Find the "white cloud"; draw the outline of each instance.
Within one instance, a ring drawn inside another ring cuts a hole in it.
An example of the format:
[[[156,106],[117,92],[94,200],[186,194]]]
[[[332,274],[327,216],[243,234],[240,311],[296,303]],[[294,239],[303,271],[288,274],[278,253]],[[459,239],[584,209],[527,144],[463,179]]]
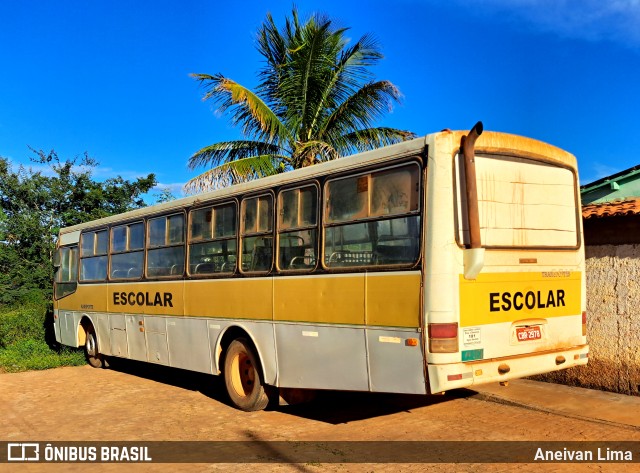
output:
[[[102,181],[119,176],[126,180],[133,180],[147,176],[150,172],[143,172],[128,170],[118,171],[110,167],[105,167],[101,166],[93,167],[79,165],[75,165],[72,169],[76,172],[81,172],[90,171],[93,178],[98,181]],[[55,175],[49,164],[43,164],[32,162],[24,162],[8,159],[13,172],[17,172],[20,166],[26,170],[34,173],[39,172],[45,176],[51,177]]]
[[[161,192],[166,189],[170,191],[176,198],[180,198],[186,196],[184,192],[184,188],[185,182],[179,183],[159,183],[151,190],[151,193]]]
[[[635,49],[640,47],[640,0],[482,0],[478,1],[466,0],[457,0],[459,4],[463,4],[465,8],[484,14],[499,15],[502,20],[522,22],[532,28],[544,32],[556,34],[563,37],[594,41],[609,41],[619,43]]]
[[[623,170],[623,169],[610,166],[610,165],[595,162],[591,166],[595,172],[596,178],[597,179],[603,178],[619,172]]]
[[[602,163],[598,162],[594,162],[588,166],[590,172],[585,176],[581,176],[580,181],[580,185],[586,185],[591,183],[602,178],[615,174],[623,170],[623,168],[615,168],[607,164]]]
[[[146,177],[150,172],[141,172],[129,170],[124,170],[118,171],[111,167],[106,167],[100,166],[91,168],[86,166],[74,166],[75,172],[91,171],[92,178],[98,181],[102,181],[119,176],[126,180],[132,181],[138,178]],[[184,191],[185,182],[171,183],[165,183],[159,182],[145,194],[143,198],[148,204],[153,204],[161,193],[167,190],[177,198],[181,198],[187,195]],[[21,165],[28,173],[32,173],[40,172],[43,176],[53,177],[55,174],[50,165],[31,162],[23,162],[12,160],[7,157],[12,171],[17,173]]]

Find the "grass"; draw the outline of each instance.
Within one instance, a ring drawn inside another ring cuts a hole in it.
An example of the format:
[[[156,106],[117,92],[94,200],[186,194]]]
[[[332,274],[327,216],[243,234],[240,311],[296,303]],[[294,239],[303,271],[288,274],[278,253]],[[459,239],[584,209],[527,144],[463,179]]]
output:
[[[51,349],[44,340],[39,340],[25,339],[0,349],[0,369],[6,372],[16,372],[32,370],[41,370],[66,366],[76,366],[86,364],[84,353],[80,350],[71,349],[66,347],[58,351]]]
[[[0,372],[13,372],[48,369],[64,366],[75,366],[85,364],[83,351],[65,347],[60,349],[56,348],[55,339],[53,332],[51,304],[44,298],[34,298],[13,307],[0,307]]]

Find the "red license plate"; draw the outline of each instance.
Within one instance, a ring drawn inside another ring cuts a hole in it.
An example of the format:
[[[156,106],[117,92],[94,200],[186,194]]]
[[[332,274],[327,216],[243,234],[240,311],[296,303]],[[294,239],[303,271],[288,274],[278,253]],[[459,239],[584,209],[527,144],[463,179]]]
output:
[[[537,326],[533,327],[522,327],[516,328],[516,334],[518,341],[523,341],[538,340],[542,338],[542,335],[540,327]]]

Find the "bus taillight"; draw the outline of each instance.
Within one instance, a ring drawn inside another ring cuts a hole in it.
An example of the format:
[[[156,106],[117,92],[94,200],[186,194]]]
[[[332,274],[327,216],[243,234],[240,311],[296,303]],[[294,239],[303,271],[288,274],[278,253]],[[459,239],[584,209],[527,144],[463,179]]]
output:
[[[583,311],[582,314],[582,335],[585,336],[586,336],[587,330],[587,315],[586,311]]]
[[[434,323],[428,325],[429,347],[429,351],[432,353],[454,353],[458,351],[458,322],[454,323]]]

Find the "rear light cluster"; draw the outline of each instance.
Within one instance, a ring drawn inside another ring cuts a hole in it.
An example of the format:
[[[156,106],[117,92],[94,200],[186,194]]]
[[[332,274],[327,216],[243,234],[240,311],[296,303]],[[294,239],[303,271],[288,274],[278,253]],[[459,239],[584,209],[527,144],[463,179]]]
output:
[[[585,336],[586,336],[587,332],[587,315],[586,311],[583,311],[582,314],[582,335]]]
[[[454,323],[434,323],[428,325],[429,349],[430,353],[453,353],[458,352],[458,322]]]

